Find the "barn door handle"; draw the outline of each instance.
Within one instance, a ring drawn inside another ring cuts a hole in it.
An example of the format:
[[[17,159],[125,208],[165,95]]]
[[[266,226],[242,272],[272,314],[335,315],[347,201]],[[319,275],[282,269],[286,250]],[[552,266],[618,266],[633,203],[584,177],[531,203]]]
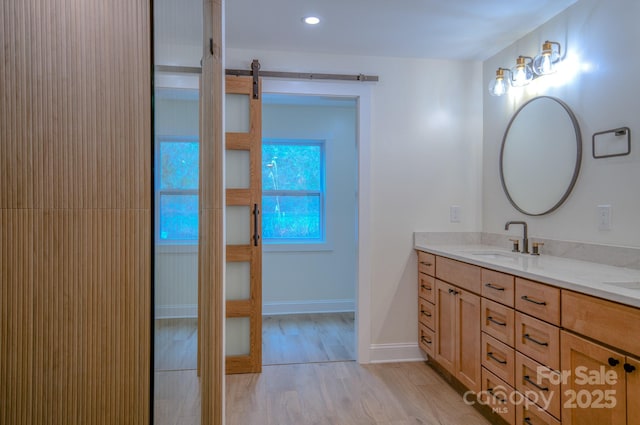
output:
[[[258,247],[258,242],[260,237],[258,233],[258,213],[259,215],[258,203],[254,204],[253,212],[254,222],[254,235],[253,233],[254,246]]]

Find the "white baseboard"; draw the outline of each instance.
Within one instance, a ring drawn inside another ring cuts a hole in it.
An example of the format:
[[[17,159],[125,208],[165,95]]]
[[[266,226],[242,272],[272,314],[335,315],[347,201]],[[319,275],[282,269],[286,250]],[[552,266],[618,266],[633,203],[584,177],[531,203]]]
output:
[[[155,308],[155,319],[180,318],[197,318],[197,304],[182,304],[178,305],[157,305]]]
[[[264,302],[262,311],[263,315],[278,315],[289,314],[312,313],[352,312],[355,311],[355,301],[347,299],[339,299],[337,300],[289,301],[279,302]]]
[[[377,363],[402,362],[420,361],[424,361],[427,357],[419,348],[417,343],[405,343],[401,344],[370,344],[370,363]]]

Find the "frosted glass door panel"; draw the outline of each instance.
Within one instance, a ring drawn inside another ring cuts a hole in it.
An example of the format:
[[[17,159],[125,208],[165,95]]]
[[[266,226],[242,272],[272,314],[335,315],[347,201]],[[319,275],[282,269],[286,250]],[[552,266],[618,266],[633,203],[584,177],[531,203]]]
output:
[[[250,100],[248,95],[242,94],[233,94],[227,93],[225,101],[225,120],[226,132],[244,133],[248,133],[250,128]]]
[[[250,152],[245,150],[233,150],[227,149],[225,155],[225,168],[226,188],[237,189],[250,189]]]
[[[250,355],[250,319],[247,317],[242,317],[238,318],[226,318],[226,355],[229,356]]]
[[[250,245],[250,234],[251,230],[250,227],[251,211],[249,207],[245,206],[226,206],[226,229],[227,245]]]
[[[250,299],[250,262],[227,262],[226,273],[226,300],[245,300]]]

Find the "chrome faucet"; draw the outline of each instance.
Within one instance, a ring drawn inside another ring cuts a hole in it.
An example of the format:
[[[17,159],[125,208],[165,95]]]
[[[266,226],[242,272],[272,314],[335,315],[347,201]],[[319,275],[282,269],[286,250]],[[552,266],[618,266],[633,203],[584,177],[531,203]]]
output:
[[[522,224],[523,226],[523,242],[522,251],[520,252],[527,254],[529,253],[528,246],[528,234],[527,223],[524,221],[508,221],[505,225],[505,230],[509,230],[510,225],[515,224]]]

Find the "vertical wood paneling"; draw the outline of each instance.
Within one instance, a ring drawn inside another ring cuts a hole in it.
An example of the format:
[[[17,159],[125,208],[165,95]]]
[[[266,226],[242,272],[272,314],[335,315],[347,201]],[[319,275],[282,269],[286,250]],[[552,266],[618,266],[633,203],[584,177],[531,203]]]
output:
[[[33,423],[31,408],[32,389],[31,382],[33,355],[33,320],[33,307],[30,301],[33,295],[33,254],[33,239],[30,230],[33,226],[33,212],[28,210],[12,210],[0,209],[0,223],[2,230],[0,237],[0,301],[0,423],[5,424]]]
[[[35,380],[34,412],[39,424],[46,419],[56,423],[146,423],[149,388],[149,345],[147,332],[149,323],[149,275],[149,256],[147,252],[150,227],[147,211],[121,210],[47,210],[36,213],[34,238],[39,242],[34,248],[35,274],[33,296],[35,305],[34,324],[36,331],[34,345],[35,356],[33,368]],[[145,299],[146,304],[128,302]]]
[[[150,186],[150,2],[146,0],[50,0],[7,0],[0,3],[0,235],[0,424],[145,424],[149,423],[151,195]]]
[[[203,0],[203,46],[209,46],[209,40],[213,40],[213,53],[206,47],[203,52],[201,84],[200,179],[199,202],[200,200],[199,256],[198,260],[199,276],[198,284],[199,290],[198,304],[199,318],[199,369],[201,380],[201,424],[206,425],[224,423],[224,384],[225,362],[223,348],[223,328],[225,312],[223,279],[224,267],[223,210],[224,206],[223,193],[223,160],[224,138],[222,117],[224,92],[224,78],[222,62],[222,5],[220,0]]]

